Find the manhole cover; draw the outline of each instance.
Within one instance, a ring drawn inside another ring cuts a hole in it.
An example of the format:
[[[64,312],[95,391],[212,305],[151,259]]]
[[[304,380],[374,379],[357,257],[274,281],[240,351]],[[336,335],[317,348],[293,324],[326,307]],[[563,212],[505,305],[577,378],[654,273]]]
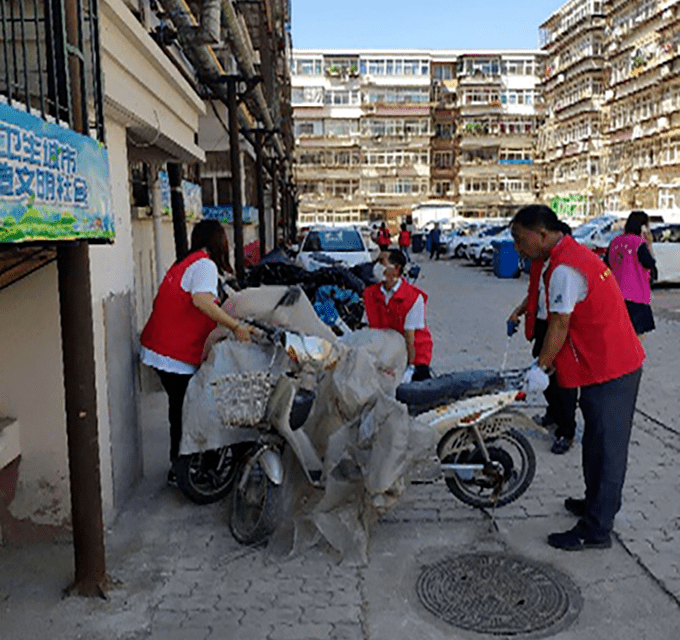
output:
[[[557,626],[564,628],[574,621],[581,609],[582,599],[579,590],[570,578],[549,566],[531,562],[521,558],[498,554],[470,554],[448,558],[423,568],[417,581],[417,593],[421,602],[430,613],[456,627],[481,633],[500,635],[534,634]]]

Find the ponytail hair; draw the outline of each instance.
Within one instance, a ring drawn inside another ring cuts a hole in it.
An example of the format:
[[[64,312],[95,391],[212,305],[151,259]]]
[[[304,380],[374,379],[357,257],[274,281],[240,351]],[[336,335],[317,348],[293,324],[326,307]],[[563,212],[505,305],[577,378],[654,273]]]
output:
[[[231,271],[229,260],[227,236],[224,228],[219,221],[210,219],[204,219],[194,226],[191,236],[191,245],[190,254],[200,250],[205,250],[208,254],[210,258],[217,266],[219,271],[222,273]]]
[[[643,226],[649,226],[649,216],[644,211],[636,210],[630,213],[625,224],[624,233],[628,234],[641,235]]]

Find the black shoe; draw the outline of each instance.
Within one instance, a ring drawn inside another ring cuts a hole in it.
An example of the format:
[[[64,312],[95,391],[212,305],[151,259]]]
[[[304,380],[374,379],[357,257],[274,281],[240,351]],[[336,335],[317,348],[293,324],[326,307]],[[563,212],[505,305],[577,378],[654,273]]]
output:
[[[563,533],[553,533],[548,536],[548,544],[555,548],[567,551],[578,551],[591,548],[596,549],[606,549],[612,546],[611,536],[607,535],[607,537],[599,539],[584,537],[581,536],[576,527]]]
[[[558,455],[566,453],[570,449],[573,441],[564,437],[556,437],[551,448],[551,452]]]
[[[547,415],[543,415],[537,414],[532,418],[535,423],[539,426],[546,428],[552,427],[555,423],[553,419]]]
[[[583,517],[585,514],[585,500],[572,498],[568,498],[564,500],[564,505],[567,510],[573,514],[578,517]]]
[[[175,472],[173,468],[168,471],[167,480],[167,484],[170,486],[177,486],[177,477]]]

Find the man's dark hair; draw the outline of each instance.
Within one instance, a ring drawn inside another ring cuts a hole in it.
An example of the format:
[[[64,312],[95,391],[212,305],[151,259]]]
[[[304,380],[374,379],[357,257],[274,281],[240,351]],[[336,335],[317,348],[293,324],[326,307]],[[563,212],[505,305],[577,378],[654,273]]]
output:
[[[200,250],[205,249],[213,262],[216,264],[220,272],[229,271],[231,270],[229,262],[227,239],[226,233],[221,223],[216,220],[202,220],[192,229],[190,254]]]
[[[518,211],[512,219],[510,224],[517,224],[528,229],[535,230],[542,228],[552,231],[558,231],[571,236],[571,227],[567,224],[559,220],[555,212],[546,205],[538,204],[524,206]]]
[[[624,229],[624,233],[628,234],[641,235],[643,226],[649,225],[649,216],[643,211],[639,210],[635,210],[631,212],[626,221]]]
[[[387,260],[392,264],[399,267],[399,271],[400,275],[403,274],[404,269],[406,265],[406,258],[400,250],[396,249],[391,249],[393,250],[389,250]]]

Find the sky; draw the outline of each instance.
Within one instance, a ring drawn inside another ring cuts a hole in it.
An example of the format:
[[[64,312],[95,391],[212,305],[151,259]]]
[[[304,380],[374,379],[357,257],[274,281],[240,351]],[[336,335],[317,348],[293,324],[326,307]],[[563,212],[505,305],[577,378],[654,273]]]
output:
[[[566,4],[565,0],[395,0],[292,0],[292,35],[294,49],[539,49],[538,26],[560,7]]]

